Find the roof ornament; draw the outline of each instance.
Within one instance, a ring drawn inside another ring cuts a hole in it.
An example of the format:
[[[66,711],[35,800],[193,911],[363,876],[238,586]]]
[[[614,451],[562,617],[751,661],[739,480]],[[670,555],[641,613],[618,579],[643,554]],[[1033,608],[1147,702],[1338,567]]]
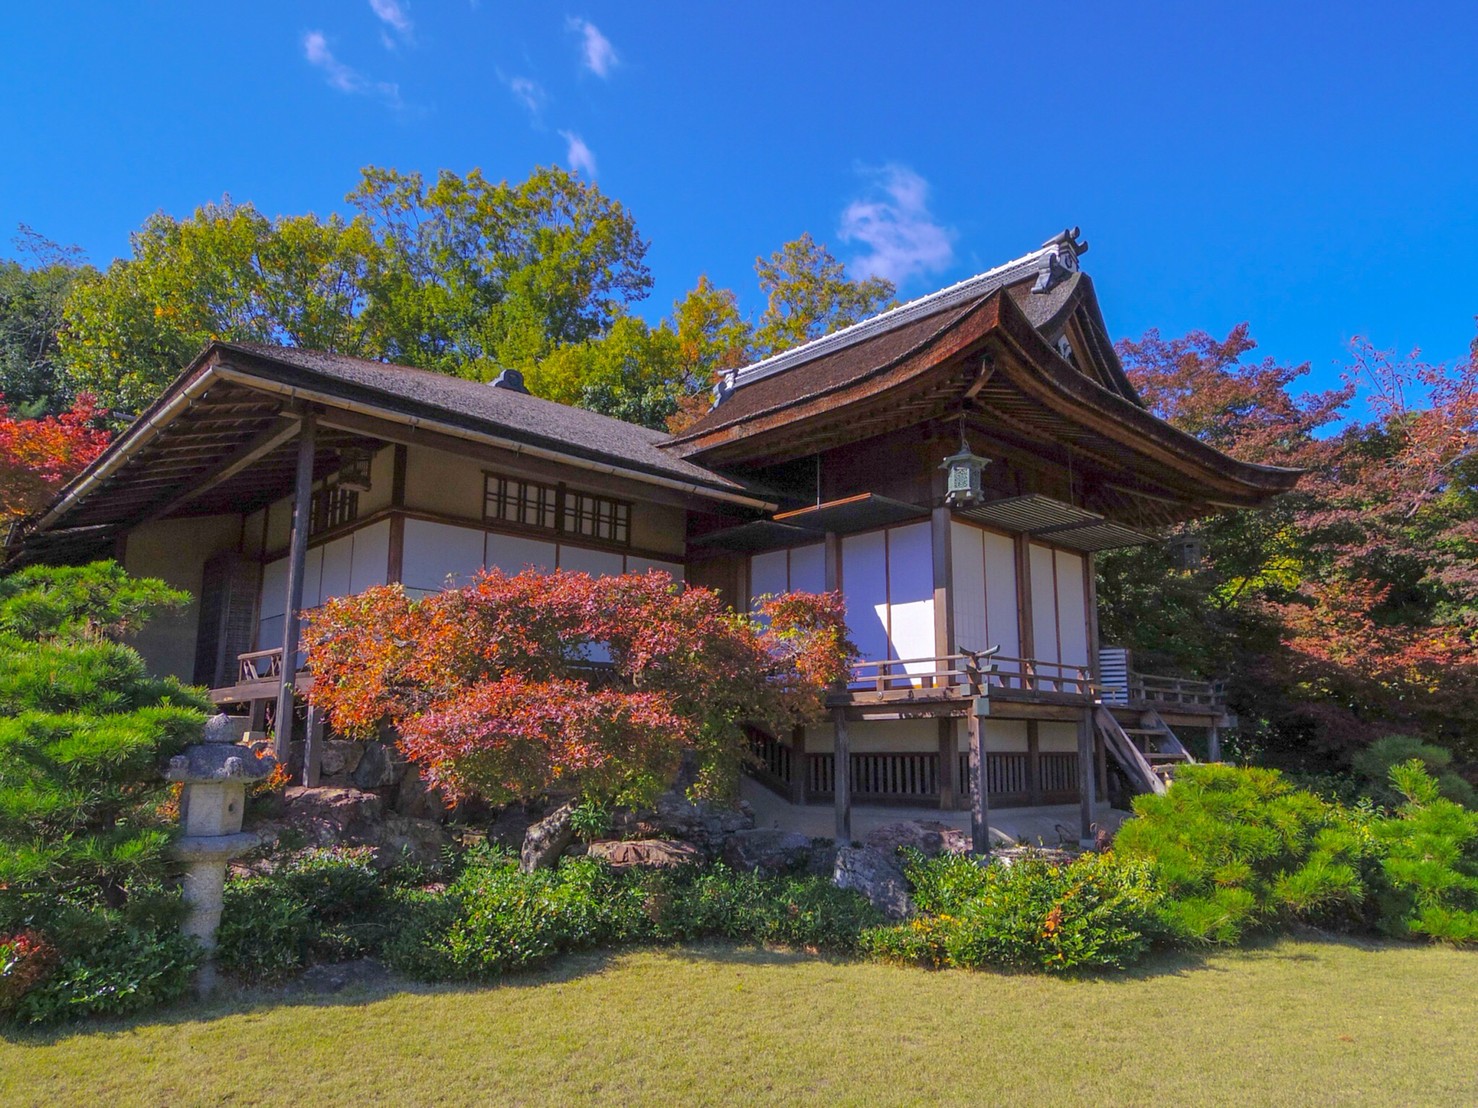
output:
[[[1043,249],[1057,247],[1045,257],[1045,267],[1039,271],[1038,278],[1031,291],[1035,293],[1046,293],[1079,269],[1078,257],[1088,251],[1088,243],[1081,239],[1081,232],[1077,226],[1065,230],[1043,244]]]
[[[527,395],[529,391],[525,384],[522,373],[516,369],[507,368],[501,370],[497,376],[490,383],[491,387],[498,388]]]

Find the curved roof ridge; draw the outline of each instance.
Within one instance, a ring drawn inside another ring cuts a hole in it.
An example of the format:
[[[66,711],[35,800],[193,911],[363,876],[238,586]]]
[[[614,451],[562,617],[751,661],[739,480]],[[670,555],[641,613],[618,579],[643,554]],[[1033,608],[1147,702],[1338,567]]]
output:
[[[727,374],[721,387],[720,400],[733,390],[791,368],[795,365],[858,343],[881,331],[891,329],[984,295],[1038,272],[1047,258],[1067,253],[1071,260],[1068,268],[1076,270],[1077,252],[1059,236],[1030,253],[936,291],[917,298],[846,327]]]

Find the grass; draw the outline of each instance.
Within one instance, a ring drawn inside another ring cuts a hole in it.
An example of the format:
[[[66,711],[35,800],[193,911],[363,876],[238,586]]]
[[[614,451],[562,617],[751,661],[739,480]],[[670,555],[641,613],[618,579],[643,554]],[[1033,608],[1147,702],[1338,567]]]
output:
[[[952,971],[937,973],[744,949],[707,947],[568,959],[551,972],[488,988],[361,989],[329,996],[248,994],[125,1024],[0,1037],[0,1104],[355,1104],[794,1103],[1205,1103],[1478,1103],[1478,955],[1447,949],[1327,940],[1289,940],[1201,959],[1171,958],[1116,978],[1073,981]]]

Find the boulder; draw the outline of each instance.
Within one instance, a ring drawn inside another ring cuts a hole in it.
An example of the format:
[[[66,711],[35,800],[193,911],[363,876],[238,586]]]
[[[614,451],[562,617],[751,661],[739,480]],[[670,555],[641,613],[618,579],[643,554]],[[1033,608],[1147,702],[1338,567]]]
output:
[[[971,846],[969,832],[935,820],[901,820],[878,827],[866,836],[865,844],[883,851],[889,858],[896,857],[899,848],[906,847],[917,850],[930,858],[942,853],[959,854],[968,853]]]
[[[366,844],[377,837],[379,825],[384,815],[384,802],[377,794],[350,788],[309,788],[294,786],[284,790],[280,822],[298,832],[314,845],[325,846],[341,843]]]
[[[813,852],[813,840],[801,834],[773,829],[751,829],[737,832],[728,836],[723,845],[722,859],[735,870],[746,871],[761,870],[772,873],[797,872],[808,868]]]
[[[691,843],[673,840],[647,839],[631,841],[606,840],[589,843],[587,852],[589,856],[604,860],[618,872],[636,868],[668,869],[702,862],[704,853]]]
[[[560,856],[573,840],[572,816],[578,802],[572,799],[560,805],[542,819],[529,827],[523,841],[520,854],[520,869],[527,874],[535,869],[553,867]]]
[[[395,784],[401,778],[406,762],[393,745],[385,742],[372,741],[362,744],[363,750],[358,763],[350,776],[353,785],[360,789],[371,789],[384,788]]]
[[[842,847],[837,850],[832,882],[839,888],[857,890],[887,918],[895,920],[904,918],[912,912],[912,905],[903,873],[892,857],[876,847]]]
[[[675,788],[661,795],[650,809],[617,812],[612,822],[612,834],[625,839],[642,838],[672,839],[692,843],[711,857],[720,856],[730,835],[754,829],[753,809],[745,801],[733,806],[719,801],[689,799],[683,790]]]
[[[387,867],[404,862],[435,869],[440,865],[444,848],[450,843],[449,835],[439,822],[393,814],[385,818],[373,843],[377,864]]]
[[[427,784],[419,769],[413,765],[407,767],[400,781],[395,803],[395,811],[403,816],[440,822],[446,819],[449,807],[440,792]]]
[[[325,741],[320,764],[320,771],[323,777],[334,777],[354,773],[362,759],[365,747],[364,743],[346,740],[332,739]]]

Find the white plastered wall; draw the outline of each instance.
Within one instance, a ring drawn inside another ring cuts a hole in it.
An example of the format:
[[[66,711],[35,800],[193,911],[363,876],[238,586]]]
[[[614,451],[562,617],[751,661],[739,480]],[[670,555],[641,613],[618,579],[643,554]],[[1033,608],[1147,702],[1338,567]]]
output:
[[[123,564],[129,575],[160,578],[173,587],[188,591],[192,597],[187,607],[179,613],[158,616],[142,629],[131,643],[142,655],[151,672],[162,675],[173,675],[187,682],[193,681],[199,617],[199,600],[205,562],[218,552],[235,548],[241,536],[242,518],[236,515],[215,516],[155,521],[136,528],[126,534]]]

